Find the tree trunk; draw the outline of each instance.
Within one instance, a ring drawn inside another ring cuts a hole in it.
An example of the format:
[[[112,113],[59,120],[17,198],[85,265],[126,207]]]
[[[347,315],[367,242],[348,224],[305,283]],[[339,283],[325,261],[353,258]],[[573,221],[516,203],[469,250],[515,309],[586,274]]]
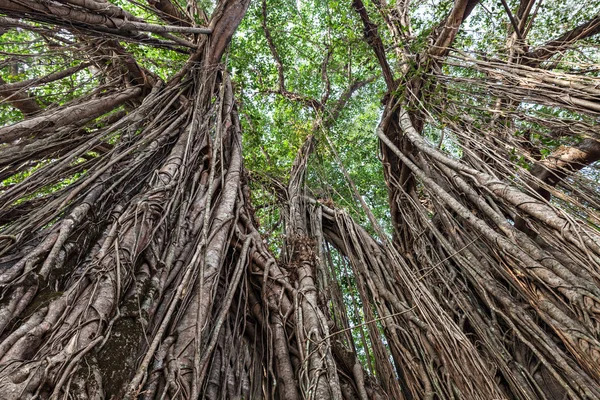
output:
[[[597,17],[533,51],[524,46],[526,20],[533,3],[523,0],[515,16],[506,8],[516,41],[508,62],[480,60],[450,52],[463,21],[472,13],[479,1],[458,0],[429,38],[429,47],[413,55],[403,41],[411,40],[407,2],[399,2],[393,13],[382,3],[373,4],[389,28],[402,76],[397,79],[374,20],[361,0],[353,2],[387,88],[378,134],[393,233],[388,236],[342,167],[345,178],[371,227],[361,227],[348,213],[310,197],[307,188],[310,161],[322,132],[329,128],[355,92],[375,79],[355,80],[346,89],[332,88],[327,72],[329,53],[321,71],[326,89],[319,100],[290,90],[281,55],[267,23],[267,2],[262,2],[261,24],[273,60],[277,90],[269,91],[315,112],[311,128],[294,161],[286,184],[274,179],[283,223],[279,257],[275,256],[255,216],[242,149],[242,130],[233,84],[222,59],[250,1],[224,0],[217,4],[207,27],[196,26],[206,18],[193,4],[185,10],[167,0],[148,2],[169,25],[150,24],[111,3],[83,0],[57,2],[0,0],[0,12],[36,23],[12,22],[45,38],[69,40],[86,58],[81,65],[17,83],[0,83],[0,95],[28,118],[0,128],[0,325],[0,398],[165,399],[275,398],[296,399],[517,399],[600,398],[600,233],[585,215],[595,215],[592,206],[569,209],[552,202],[551,192],[569,200],[570,176],[600,158],[595,126],[584,117],[571,127],[573,136],[583,135],[579,145],[558,147],[546,159],[533,158],[531,171],[505,159],[512,147],[525,151],[515,126],[528,118],[543,128],[557,129],[559,118],[541,118],[516,106],[525,101],[597,118],[597,79],[540,70],[540,62],[598,31]],[[103,70],[106,85],[59,107],[44,109],[20,89],[65,78],[91,64]],[[181,69],[166,81],[142,66],[115,38],[190,54]],[[469,102],[481,92],[490,97],[480,122],[469,116]],[[441,124],[442,138],[437,148],[426,137],[427,129],[436,130]],[[448,131],[460,154],[451,154],[441,147]],[[447,95],[459,83],[465,105]],[[99,32],[113,38],[87,49]],[[443,68],[445,64],[470,72],[453,75]],[[158,32],[166,41],[139,33]]]

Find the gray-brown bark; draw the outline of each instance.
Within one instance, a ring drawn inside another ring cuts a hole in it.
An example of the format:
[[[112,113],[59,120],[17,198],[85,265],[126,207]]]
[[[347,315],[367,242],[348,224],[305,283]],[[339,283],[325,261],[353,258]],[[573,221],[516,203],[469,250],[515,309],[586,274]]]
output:
[[[3,100],[8,102],[14,107],[18,109],[22,112],[24,116],[30,116],[37,113],[41,111],[41,108],[34,98],[25,93],[21,93],[6,87],[9,85],[0,77],[0,96]]]
[[[437,86],[468,82],[470,91],[497,86],[485,94],[504,104],[522,99],[581,113],[581,104],[553,96],[568,91],[577,99],[593,103],[598,93],[591,81],[570,76],[539,75],[536,70],[463,59],[454,62],[463,67],[503,75],[502,86],[479,79],[447,76],[440,68],[461,25],[477,1],[458,1],[432,37],[434,45],[422,54],[424,72],[396,80],[377,29],[361,2],[354,3],[389,90],[379,131],[395,237],[390,241],[342,166],[343,172],[375,235],[358,225],[346,212],[324,205],[306,195],[306,173],[319,131],[329,128],[355,91],[372,81],[353,81],[333,102],[327,69],[331,54],[325,55],[320,73],[326,87],[319,100],[287,91],[282,61],[267,31],[267,44],[276,63],[279,95],[308,107],[316,113],[311,133],[299,150],[286,185],[277,181],[284,224],[282,257],[276,259],[259,229],[250,200],[248,178],[243,162],[241,127],[231,79],[220,61],[249,4],[244,0],[224,0],[218,4],[209,25],[212,35],[197,38],[186,65],[167,82],[141,68],[123,46],[113,40],[86,54],[111,79],[111,93],[77,100],[1,129],[0,176],[4,179],[28,170],[27,178],[0,189],[0,398],[285,398],[386,399],[599,398],[600,237],[596,228],[575,214],[529,192],[523,168],[493,158],[506,155],[513,144],[510,118],[524,116],[554,130],[558,122],[509,109],[503,119],[490,117],[487,138],[463,109],[470,104],[448,104],[448,115],[429,103]],[[578,146],[560,148],[531,170],[539,185],[560,193],[569,176],[600,157],[594,126],[582,119],[575,124],[571,135],[585,138]],[[33,8],[35,20],[49,21],[65,29],[59,9],[73,9],[75,26],[88,30],[98,23],[124,34],[114,19],[135,19],[122,9],[94,0],[70,0],[60,4],[35,2],[30,6],[0,0],[0,6]],[[449,154],[423,137],[424,127],[440,121],[455,136],[462,155]],[[182,12],[169,1],[150,3],[163,12],[160,17],[182,28],[194,27],[194,6]],[[522,1],[512,28],[526,37],[523,22],[534,2]],[[400,2],[401,16],[383,16],[391,30],[397,20],[410,32],[407,2]],[[67,71],[5,87],[5,92],[65,75]],[[538,236],[527,236],[510,222],[525,217]],[[101,64],[114,52],[122,62]],[[90,39],[79,31],[73,36],[84,43]],[[263,2],[263,27],[268,28],[266,6]],[[393,40],[411,36],[397,30]],[[340,283],[340,267],[348,275]],[[125,111],[110,113],[125,103]],[[538,86],[523,88],[532,79]],[[598,112],[587,106],[582,113]]]
[[[109,95],[70,106],[68,105],[62,109],[49,111],[42,115],[31,118],[15,124],[0,128],[0,143],[5,143],[13,141],[20,138],[25,138],[39,136],[51,130],[55,130],[63,126],[70,125],[80,126],[118,107],[128,101],[142,95],[142,88],[131,88],[118,93]]]
[[[113,31],[126,33],[140,31],[158,33],[167,33],[172,32],[187,33],[210,34],[212,29],[198,27],[170,26],[152,24],[131,20],[131,16],[116,6],[108,6],[92,1],[73,1],[69,3],[83,7],[79,10],[65,6],[58,3],[50,4],[39,1],[35,1],[25,4],[12,0],[1,0],[0,5],[0,10],[10,15],[14,13],[24,14],[40,20],[44,20],[50,17],[91,28],[107,28]]]
[[[534,188],[545,200],[550,200],[550,193],[543,185],[554,187],[566,177],[576,171],[578,171],[587,166],[600,159],[600,142],[595,139],[590,138],[582,140],[577,146],[565,146],[560,148],[538,163],[531,169],[531,174],[542,183],[533,182]]]

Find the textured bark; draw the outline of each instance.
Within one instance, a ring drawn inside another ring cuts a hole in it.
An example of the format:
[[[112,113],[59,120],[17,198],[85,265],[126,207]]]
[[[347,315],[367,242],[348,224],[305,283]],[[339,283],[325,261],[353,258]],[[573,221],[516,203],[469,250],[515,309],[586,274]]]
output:
[[[154,7],[161,12],[161,17],[166,20],[166,21],[175,25],[188,26],[189,22],[184,14],[169,0],[148,0],[149,4]]]
[[[0,129],[0,180],[15,178],[0,190],[0,398],[183,399],[257,398],[316,399],[510,399],[600,398],[600,273],[600,235],[590,219],[596,215],[593,207],[553,203],[572,199],[570,191],[595,193],[588,183],[574,183],[578,171],[600,159],[596,128],[588,116],[597,117],[598,78],[536,69],[518,57],[527,46],[515,40],[506,62],[457,55],[449,50],[461,25],[479,2],[459,0],[431,36],[431,46],[418,55],[409,54],[400,41],[410,39],[409,2],[398,2],[398,16],[382,3],[374,4],[391,31],[399,60],[418,59],[418,71],[403,63],[396,80],[376,25],[360,0],[353,3],[387,86],[384,114],[377,129],[394,232],[390,239],[342,166],[342,172],[370,226],[366,230],[345,212],[307,196],[307,171],[320,133],[332,125],[355,92],[377,78],[351,82],[345,90],[333,90],[327,74],[329,53],[319,70],[326,89],[319,100],[286,90],[283,60],[267,27],[268,4],[263,1],[262,14],[266,40],[277,67],[278,94],[315,112],[312,130],[298,151],[287,183],[275,182],[283,224],[281,255],[276,258],[259,226],[250,199],[249,173],[244,169],[241,126],[232,82],[221,59],[250,2],[243,0],[219,1],[209,24],[210,36],[191,37],[204,14],[191,4],[184,12],[167,0],[149,2],[171,26],[150,25],[113,4],[92,0],[67,0],[61,3],[0,0],[0,9],[71,32],[76,43],[97,44],[85,34],[97,29],[137,40],[131,29],[183,33],[170,39],[193,50],[183,68],[166,82],[139,66],[126,48],[113,38],[82,52],[82,65],[42,77],[0,86],[9,102],[25,88],[63,78],[92,62],[106,78],[96,92]],[[539,129],[584,139],[577,145],[560,147],[543,160],[530,154],[531,171],[508,159],[512,148],[525,152],[526,146],[515,122],[533,121]],[[459,82],[467,100],[486,95],[481,121],[472,119],[470,106],[444,96],[444,111],[435,100]],[[582,114],[576,122],[536,116],[534,108],[521,110],[514,105],[524,101]],[[525,41],[533,1],[522,1],[511,21],[517,39]],[[590,22],[546,46],[551,52],[595,32]],[[437,129],[442,124],[460,155],[429,142],[426,128]],[[453,76],[443,70],[444,63],[476,73]],[[527,221],[527,235],[518,222]],[[161,47],[165,42],[141,41]]]
[[[528,53],[524,56],[526,65],[539,65],[540,62],[548,59],[560,52],[568,48],[576,41],[590,37],[600,33],[600,16],[596,16],[587,22],[583,23],[571,30],[537,48]]]
[[[31,97],[25,93],[21,93],[11,89],[7,83],[0,77],[0,98],[3,98],[3,100],[8,102],[14,107],[18,109],[22,112],[25,117],[30,116],[39,112],[42,110],[40,106],[35,99]]]
[[[0,85],[0,93],[9,93],[15,91],[19,89],[33,87],[38,86],[54,81],[58,80],[71,75],[89,66],[89,63],[83,63],[79,65],[62,70],[56,72],[40,78],[36,78],[32,79],[8,84],[2,81]]]
[[[532,168],[531,174],[544,184],[553,187],[559,183],[567,176],[583,168],[600,159],[600,142],[595,139],[584,139],[579,145],[571,147],[563,146],[551,154]],[[534,180],[533,187],[545,200],[550,200],[551,195],[549,191]]]
[[[141,95],[143,90],[140,88],[127,89],[120,93],[110,95],[97,99],[92,99],[82,103],[64,107],[63,109],[50,111],[42,115],[15,124],[0,128],[0,143],[5,143],[13,141],[19,138],[38,136],[46,132],[57,129],[63,126],[72,124],[81,126],[91,120],[100,116]]]
[[[25,13],[42,20],[50,16],[54,18],[72,23],[88,26],[93,29],[94,26],[108,28],[117,32],[121,31],[125,33],[132,31],[141,31],[159,33],[178,32],[189,33],[208,34],[212,32],[209,28],[194,27],[172,26],[157,25],[128,20],[129,16],[116,7],[106,9],[105,5],[99,4],[94,1],[86,2],[70,2],[73,4],[80,5],[93,12],[78,10],[64,6],[58,3],[46,3],[39,1],[33,1],[24,5],[23,3],[12,0],[2,0],[0,3],[0,10],[10,15],[12,13]],[[95,13],[100,10],[106,10],[109,12],[99,13]]]

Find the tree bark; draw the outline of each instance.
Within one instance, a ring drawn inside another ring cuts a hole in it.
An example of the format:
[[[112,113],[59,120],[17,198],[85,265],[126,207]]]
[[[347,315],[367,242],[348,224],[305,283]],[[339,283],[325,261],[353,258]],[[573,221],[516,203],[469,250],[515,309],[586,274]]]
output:
[[[129,88],[120,93],[105,96],[101,98],[89,100],[79,104],[68,105],[57,111],[49,111],[43,115],[20,122],[6,127],[0,128],[0,143],[5,143],[14,141],[20,138],[26,138],[34,136],[38,136],[46,132],[54,130],[63,126],[70,125],[80,126],[118,107],[142,94],[142,88]]]

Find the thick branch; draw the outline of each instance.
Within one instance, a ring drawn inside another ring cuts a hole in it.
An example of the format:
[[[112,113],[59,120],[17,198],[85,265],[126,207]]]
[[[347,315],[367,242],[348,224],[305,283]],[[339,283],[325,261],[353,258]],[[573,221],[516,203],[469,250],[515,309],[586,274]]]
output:
[[[149,4],[159,11],[162,19],[171,24],[181,26],[188,26],[190,25],[185,15],[169,0],[148,0]]]
[[[112,56],[117,55],[119,61],[118,65],[122,66],[126,72],[128,81],[133,86],[141,85],[145,86],[145,89],[150,89],[153,84],[153,80],[158,78],[146,69],[141,67],[130,53],[116,40],[109,40],[104,43],[102,47],[98,48],[97,52],[103,55],[108,61]]]
[[[378,33],[377,25],[372,22],[369,17],[364,5],[361,0],[354,0],[352,4],[353,7],[359,15],[363,23],[365,40],[372,48],[377,58],[382,69],[383,76],[389,91],[394,90],[396,86],[391,69],[387,60],[383,43]]]
[[[514,17],[508,5],[505,0],[501,0],[503,7],[504,7],[507,14],[515,32],[515,33],[519,39],[523,38],[517,22]]]
[[[119,93],[106,96],[98,99],[94,99],[77,105],[64,107],[56,111],[20,122],[15,124],[0,128],[0,143],[4,143],[11,142],[23,136],[34,136],[44,130],[50,128],[55,128],[76,123],[80,125],[94,118],[98,117],[132,99],[142,94],[142,88],[130,88]]]
[[[550,58],[556,54],[567,49],[572,44],[576,41],[587,38],[600,33],[600,14],[592,19],[563,34],[559,37],[548,42],[535,50],[529,52],[525,57],[526,61],[525,64],[531,66],[539,65],[541,62]]]
[[[534,167],[531,172],[533,176],[537,178],[547,185],[554,187],[564,179],[568,174],[578,171],[596,161],[600,160],[600,141],[593,139],[585,139],[579,145],[571,147],[562,146]],[[535,190],[547,200],[550,200],[550,192],[544,188],[534,184]]]
[[[465,19],[469,16],[473,9],[479,2],[479,0],[457,0],[451,12],[445,20],[440,24],[441,30],[435,41],[435,43],[429,51],[429,55],[433,57],[442,57],[446,55],[458,32],[460,26]]]
[[[345,107],[347,103],[356,92],[371,82],[375,81],[376,77],[374,76],[367,79],[359,81],[356,81],[349,86],[340,96],[329,113],[324,120],[323,126],[327,126],[335,121],[339,115],[339,114]]]
[[[29,116],[36,113],[40,112],[42,110],[40,106],[35,99],[26,94],[22,93],[15,92],[15,90],[5,89],[5,86],[9,86],[0,76],[0,97],[22,112],[24,116]],[[1,143],[1,137],[0,140]]]
[[[536,0],[521,0],[517,12],[517,17],[519,32],[523,33],[532,8]],[[526,37],[526,33],[522,35]]]
[[[85,27],[92,28],[99,26],[121,31],[125,33],[133,31],[138,31],[158,33],[165,33],[174,32],[185,33],[208,34],[212,32],[211,28],[174,26],[150,24],[142,22],[127,20],[123,18],[111,17],[100,14],[77,10],[67,6],[56,3],[43,3],[35,1],[28,2],[26,6],[15,0],[0,0],[0,12],[11,13],[17,13],[20,17],[25,15],[31,19],[41,21],[46,21],[49,17],[57,22],[62,21],[69,24],[80,24]]]
[[[181,45],[195,49],[197,46],[182,38],[166,33],[161,33],[162,36],[173,41],[168,41],[157,39],[136,31],[127,31],[98,26],[90,27],[75,23],[66,23],[62,20],[57,22],[50,17],[39,17],[31,20],[40,22],[61,25],[84,30],[87,35],[105,39],[107,35],[116,36],[126,41],[146,44],[161,48],[169,49],[181,53],[186,53],[190,52],[177,46]],[[12,18],[0,17],[0,23],[7,26],[21,28],[36,32],[60,42],[72,45],[73,43],[64,37],[56,34],[56,30],[42,25],[36,26],[22,22],[18,18],[23,17],[17,12],[8,12],[16,18]]]
[[[62,1],[79,7],[81,7],[84,9],[90,10],[103,15],[124,19],[131,21],[143,22],[143,20],[134,16],[128,12],[119,7],[112,4],[107,1],[85,0],[64,0]]]
[[[80,65],[55,72],[40,78],[35,78],[13,83],[0,83],[0,93],[18,90],[24,88],[40,86],[50,82],[56,81],[71,75],[89,66],[91,63],[82,63]]]
[[[249,0],[228,0],[219,3],[218,7],[215,10],[211,19],[209,28],[212,32],[210,39],[211,50],[209,59],[207,61],[209,66],[213,66],[220,62],[222,56],[241,20],[245,14],[250,2]]]

